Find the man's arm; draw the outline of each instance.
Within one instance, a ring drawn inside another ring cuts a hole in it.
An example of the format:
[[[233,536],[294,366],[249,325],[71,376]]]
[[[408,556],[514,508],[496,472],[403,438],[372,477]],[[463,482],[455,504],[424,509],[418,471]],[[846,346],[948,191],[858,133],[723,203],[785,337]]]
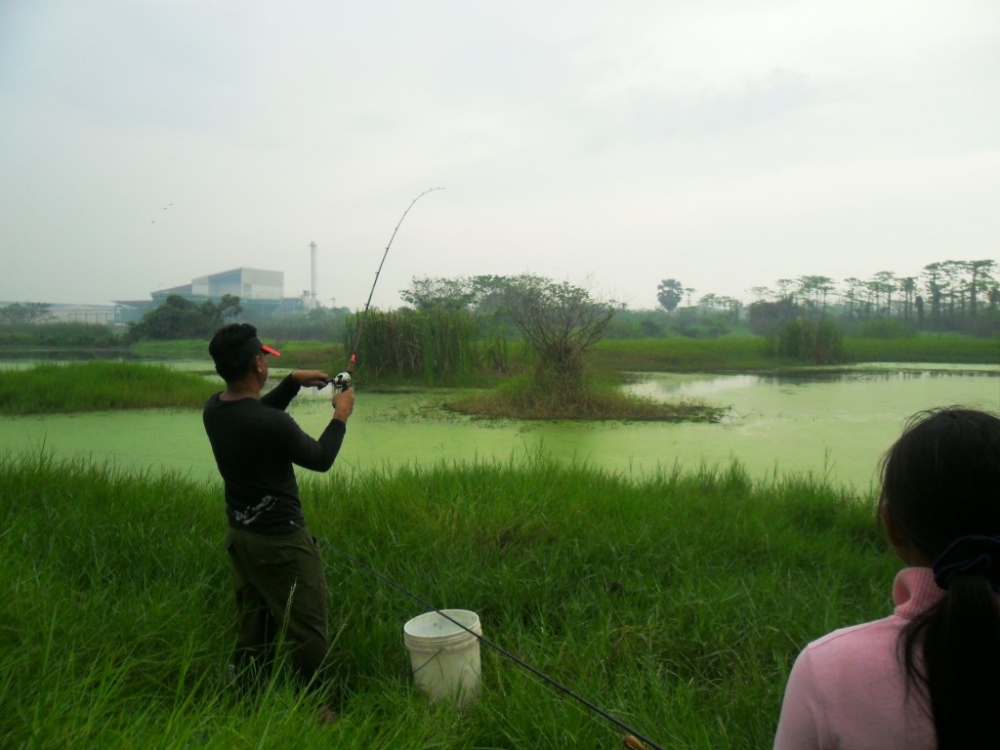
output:
[[[352,389],[341,392],[334,392],[331,401],[335,411],[331,420],[318,439],[314,439],[303,431],[289,415],[283,414],[279,416],[282,434],[279,439],[281,445],[285,447],[287,457],[292,463],[314,471],[326,472],[331,468],[340,450],[346,431],[346,424],[353,411],[354,401],[354,393]],[[314,373],[319,377],[326,378],[322,373]]]
[[[314,439],[304,432],[288,417],[294,429],[294,434],[288,436],[285,443],[287,447],[287,457],[293,463],[307,469],[320,472],[326,472],[331,468],[340,450],[346,431],[346,423],[336,418],[332,419],[318,439]]]
[[[267,393],[261,396],[260,401],[263,404],[284,411],[292,400],[298,393],[300,389],[298,382],[294,378],[292,373],[284,378],[272,389]]]
[[[314,370],[296,370],[287,375],[275,388],[260,398],[261,403],[271,407],[280,409],[284,411],[292,400],[298,393],[301,387],[322,387],[330,380],[326,373]]]

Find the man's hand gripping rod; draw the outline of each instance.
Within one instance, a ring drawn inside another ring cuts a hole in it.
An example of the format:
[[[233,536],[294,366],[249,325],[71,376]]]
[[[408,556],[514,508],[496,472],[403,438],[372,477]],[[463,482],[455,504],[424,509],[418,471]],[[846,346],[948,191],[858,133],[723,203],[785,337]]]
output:
[[[372,298],[379,277],[390,247],[402,223],[409,211],[418,200],[426,194],[433,191],[446,189],[442,187],[436,187],[425,190],[412,200],[395,227],[381,259],[375,278],[360,321],[346,371],[340,373],[326,382],[332,383],[335,390],[340,393],[352,387],[352,377],[357,359],[357,354]]]

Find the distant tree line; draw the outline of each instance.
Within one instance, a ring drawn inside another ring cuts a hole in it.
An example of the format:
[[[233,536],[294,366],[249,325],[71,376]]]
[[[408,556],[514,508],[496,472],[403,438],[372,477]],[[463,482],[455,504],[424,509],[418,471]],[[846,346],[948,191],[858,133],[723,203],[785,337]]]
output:
[[[801,342],[822,340],[820,360],[836,349],[833,333],[885,338],[913,335],[920,331],[951,331],[989,337],[1000,332],[1000,284],[997,280],[997,260],[950,260],[927,264],[918,275],[903,276],[884,270],[865,280],[851,277],[839,283],[827,276],[811,275],[779,279],[773,287],[752,287],[752,303],[708,292],[693,302],[696,291],[675,278],[663,279],[656,288],[657,309],[627,311],[622,304],[598,299],[583,288],[530,275],[413,278],[411,285],[400,292],[403,302],[417,312],[456,310],[473,316],[478,337],[496,342],[513,337],[545,343],[552,331],[559,331],[563,343],[553,345],[549,357],[577,357],[556,352],[557,346],[590,347],[589,325],[597,337],[632,338],[678,335],[695,338],[713,338],[742,327],[769,338],[776,352],[801,348]],[[124,341],[209,337],[222,324],[237,319],[244,311],[240,298],[233,295],[199,303],[175,295],[128,327]],[[253,310],[254,322],[277,340],[345,341],[352,313],[347,308],[317,308],[307,311]],[[0,307],[0,326],[10,331],[52,320],[50,303],[17,303]],[[114,338],[106,326],[94,326],[98,339]],[[66,329],[62,335],[81,341],[82,332]],[[810,321],[810,325],[787,328],[792,321]],[[540,333],[530,327],[532,323],[543,325]],[[54,330],[46,332],[47,340],[56,335]]]
[[[50,348],[81,348],[92,350],[117,348],[123,345],[121,338],[109,325],[75,322],[56,322],[51,312],[51,305],[47,303],[16,303],[0,307],[0,345],[13,348],[45,349]]]
[[[759,334],[773,336],[785,322],[798,319],[817,320],[834,319],[844,329],[860,335],[901,336],[922,330],[963,332],[975,335],[994,335],[1000,328],[1000,284],[996,279],[997,261],[987,260],[953,260],[931,263],[915,276],[901,276],[889,271],[878,272],[870,279],[849,278],[839,283],[827,276],[811,275],[779,279],[774,288],[754,287],[749,289],[755,300],[745,307],[745,320],[750,329]],[[733,323],[744,317],[744,305],[734,298],[708,294],[701,297],[697,306],[702,314],[728,315]],[[684,311],[679,305],[686,294],[689,298],[695,290],[686,288],[677,279],[665,279],[657,287],[657,300],[661,310],[674,314]]]
[[[144,339],[161,340],[197,338],[204,338],[210,336],[228,320],[240,314],[243,309],[239,297],[234,295],[223,295],[218,303],[206,301],[199,304],[177,295],[169,295],[162,304],[146,313],[139,322],[129,324],[126,339],[131,342]]]
[[[830,315],[847,324],[862,324],[861,331],[877,332],[880,328],[893,335],[921,330],[962,332],[977,335],[990,335],[996,332],[1000,323],[1000,285],[994,275],[997,267],[995,260],[947,261],[928,264],[917,276],[899,276],[890,271],[879,272],[869,279],[849,278],[838,284],[826,276],[801,276],[796,279],[779,279],[776,290],[757,288],[751,290],[757,299],[748,309],[750,327],[769,326],[768,319],[796,317],[824,318]]]
[[[161,305],[145,314],[139,322],[128,324],[127,341],[208,338],[219,328],[227,323],[252,316],[252,322],[272,340],[310,340],[339,343],[342,339],[350,312],[347,308],[333,308],[317,307],[309,311],[256,308],[246,310],[240,297],[233,295],[223,295],[218,302],[208,301],[197,303],[177,295],[170,295]]]
[[[12,325],[33,324],[47,321],[52,318],[50,303],[30,303],[15,303],[0,308],[0,325],[8,326]]]
[[[225,295],[217,301],[195,302],[178,295],[170,295],[157,308],[147,311],[138,322],[129,323],[124,334],[105,324],[76,322],[68,323],[54,322],[50,303],[17,303],[0,307],[0,341],[21,346],[121,346],[144,339],[161,340],[204,338],[226,323],[240,318],[245,311],[241,299],[234,295]],[[311,340],[340,342],[351,312],[346,308],[317,307],[308,311],[275,310],[254,308],[252,312],[254,324],[266,327],[268,335],[275,340]]]

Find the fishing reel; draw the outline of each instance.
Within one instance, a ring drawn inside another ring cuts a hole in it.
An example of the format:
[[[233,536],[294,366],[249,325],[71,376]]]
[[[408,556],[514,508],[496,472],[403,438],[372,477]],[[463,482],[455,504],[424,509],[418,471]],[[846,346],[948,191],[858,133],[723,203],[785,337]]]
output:
[[[345,371],[338,374],[333,378],[329,379],[328,382],[332,384],[336,392],[342,392],[351,388],[352,384],[352,380],[351,373]]]

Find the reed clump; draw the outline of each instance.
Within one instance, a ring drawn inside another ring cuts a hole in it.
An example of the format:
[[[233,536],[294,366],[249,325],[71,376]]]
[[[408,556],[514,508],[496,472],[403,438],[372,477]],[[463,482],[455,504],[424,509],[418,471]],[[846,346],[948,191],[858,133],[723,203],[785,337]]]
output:
[[[875,531],[872,497],[857,498],[813,478],[753,482],[738,464],[683,473],[667,470],[640,481],[530,455],[494,462],[305,477],[302,502],[312,530],[322,541],[330,586],[331,684],[315,695],[294,689],[281,671],[254,695],[235,694],[223,677],[233,643],[234,608],[228,562],[223,549],[222,487],[168,474],[136,473],[34,453],[0,460],[0,744],[5,747],[340,748],[611,747],[622,732],[484,646],[481,700],[460,715],[444,704],[430,706],[412,684],[400,628],[424,607],[345,560],[345,552],[441,607],[467,608],[479,613],[486,636],[666,747],[737,748],[770,746],[787,672],[801,645],[837,625],[870,619],[890,610],[889,583],[896,565]],[[314,713],[318,702],[336,701],[341,721],[321,726]]]
[[[345,349],[351,348],[361,321],[365,326],[358,350],[359,376],[375,382],[383,378],[416,380],[430,384],[443,381],[452,382],[475,371],[477,366],[476,350],[477,322],[467,311],[439,309],[428,311],[417,311],[404,308],[396,311],[371,310],[367,316],[356,316],[353,329],[346,333]]]

